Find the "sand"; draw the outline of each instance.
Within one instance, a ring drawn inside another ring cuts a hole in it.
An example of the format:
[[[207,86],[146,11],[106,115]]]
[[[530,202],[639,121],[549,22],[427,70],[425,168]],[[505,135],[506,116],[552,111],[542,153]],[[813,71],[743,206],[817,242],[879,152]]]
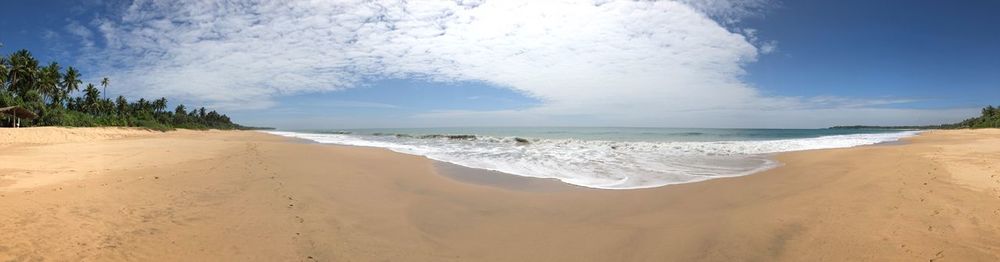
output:
[[[1000,130],[929,131],[902,144],[789,153],[775,156],[784,166],[754,175],[642,190],[595,190],[541,181],[469,178],[478,173],[443,167],[427,159],[378,149],[301,143],[257,132],[243,131],[182,131],[162,133],[130,130],[109,131],[105,129],[0,129],[0,230],[0,260],[37,260],[282,261],[740,261],[744,260],[829,261],[998,261],[1000,255]],[[516,190],[530,183],[530,190]]]

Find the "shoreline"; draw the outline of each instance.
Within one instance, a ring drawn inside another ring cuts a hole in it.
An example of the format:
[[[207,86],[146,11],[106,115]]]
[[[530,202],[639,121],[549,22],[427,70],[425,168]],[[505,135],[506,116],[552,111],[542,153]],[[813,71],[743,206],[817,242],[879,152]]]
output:
[[[672,183],[657,186],[633,188],[601,188],[591,187],[569,183],[556,178],[543,178],[513,174],[496,170],[462,166],[464,165],[433,159],[423,155],[397,152],[387,148],[374,146],[365,146],[318,142],[307,138],[285,136],[264,131],[257,131],[264,134],[287,138],[294,142],[333,146],[348,147],[371,148],[384,150],[394,153],[418,156],[434,162],[439,174],[463,182],[476,185],[489,186],[510,190],[531,191],[551,191],[570,190],[582,188],[597,190],[632,190],[658,188],[684,184],[697,183],[718,179],[733,178],[753,175],[768,171],[783,166],[783,162],[777,161],[776,157],[783,154],[823,150],[831,150],[875,146],[882,146],[905,145],[907,139],[918,137],[922,133],[931,132],[935,130],[902,130],[906,131],[919,131],[911,136],[902,137],[893,141],[887,141],[870,144],[847,147],[812,149],[790,151],[761,154],[763,158],[770,162],[759,167],[742,174],[726,176],[721,176],[695,181]],[[552,185],[553,181],[563,185]],[[281,131],[285,132],[296,132],[294,131]]]
[[[517,191],[534,192],[556,192],[576,190],[600,190],[600,189],[585,187],[563,182],[557,179],[551,178],[540,178],[521,176],[492,170],[467,167],[446,162],[429,159],[434,162],[435,170],[437,174],[454,180],[472,185],[485,186]]]
[[[466,183],[470,185],[485,186],[509,190],[531,192],[548,192],[585,189],[598,190],[597,188],[591,188],[572,184],[553,178],[540,178],[516,175],[494,170],[469,167],[444,161],[432,159],[425,156],[398,152],[386,148],[371,146],[363,146],[327,143],[323,143],[304,138],[283,136],[269,133],[265,131],[257,131],[267,135],[288,139],[291,142],[296,143],[313,144],[327,146],[351,148],[360,148],[380,150],[395,154],[400,154],[420,157],[432,162],[437,174],[459,182]]]
[[[439,164],[422,157],[397,153],[385,149],[297,143],[285,138],[249,131],[180,131],[164,133],[138,133],[98,140],[74,139],[56,143],[0,145],[0,159],[1,180],[15,180],[16,188],[0,182],[0,245],[0,260],[253,260],[549,261],[776,260],[923,260],[944,258],[963,261],[1000,259],[1000,225],[993,223],[1000,215],[1000,130],[958,130],[922,134],[901,145],[844,148],[793,152],[774,156],[785,165],[752,175],[644,189],[624,190],[513,190],[470,181],[468,177],[449,177]],[[85,137],[104,132],[99,129],[85,129]],[[519,187],[521,182],[503,181],[507,187]],[[470,175],[476,171],[457,169],[455,173]],[[66,133],[50,138],[66,139]]]
[[[471,185],[486,186],[508,190],[532,192],[544,192],[586,189],[594,189],[566,183],[554,178],[550,179],[523,176],[506,173],[494,170],[476,168],[468,167],[448,162],[428,158],[424,156],[401,153],[385,148],[370,146],[363,146],[323,143],[304,138],[282,136],[265,132],[260,132],[267,135],[288,139],[288,141],[294,143],[313,144],[327,146],[353,148],[361,148],[381,150],[392,153],[416,156],[424,158],[432,162],[435,169],[435,173],[453,180]]]

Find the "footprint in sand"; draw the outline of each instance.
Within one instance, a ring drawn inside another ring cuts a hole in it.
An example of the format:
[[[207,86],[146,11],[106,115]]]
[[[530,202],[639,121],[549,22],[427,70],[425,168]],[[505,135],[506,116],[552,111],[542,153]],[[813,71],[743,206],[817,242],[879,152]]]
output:
[[[929,261],[933,262],[938,260],[939,259],[944,258],[943,251],[942,249],[941,251],[940,251],[936,253],[934,258],[930,259]]]

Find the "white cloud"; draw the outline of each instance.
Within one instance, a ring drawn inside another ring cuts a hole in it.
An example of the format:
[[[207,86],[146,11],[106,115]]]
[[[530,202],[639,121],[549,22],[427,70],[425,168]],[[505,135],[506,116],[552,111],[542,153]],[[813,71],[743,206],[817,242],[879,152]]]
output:
[[[764,54],[769,54],[774,52],[778,50],[778,45],[776,41],[768,41],[761,43],[759,48],[761,53]]]
[[[93,37],[93,32],[88,28],[75,21],[70,21],[66,26],[66,31],[75,36],[79,38],[81,41],[82,46],[86,48],[90,48],[94,46]]]
[[[757,60],[759,54],[774,52],[777,42],[758,40],[753,29],[729,29],[729,25],[767,5],[764,1],[523,1],[175,1],[137,0],[116,16],[94,22],[105,45],[85,56],[87,62],[100,65],[101,75],[108,75],[120,86],[137,95],[168,96],[230,109],[261,109],[276,105],[271,98],[284,95],[339,90],[358,86],[366,80],[382,78],[417,78],[433,81],[483,81],[539,99],[543,104],[534,108],[497,112],[465,112],[461,113],[504,115],[517,119],[529,115],[539,121],[563,117],[586,116],[591,119],[623,119],[615,124],[647,123],[657,119],[688,119],[675,116],[697,112],[800,110],[811,107],[815,99],[764,96],[743,81],[744,66]],[[841,104],[872,105],[868,100],[826,101],[825,107]],[[453,117],[454,113],[438,112],[421,116]],[[87,39],[86,33],[71,25],[70,30]],[[664,123],[659,125],[682,125],[686,123]]]

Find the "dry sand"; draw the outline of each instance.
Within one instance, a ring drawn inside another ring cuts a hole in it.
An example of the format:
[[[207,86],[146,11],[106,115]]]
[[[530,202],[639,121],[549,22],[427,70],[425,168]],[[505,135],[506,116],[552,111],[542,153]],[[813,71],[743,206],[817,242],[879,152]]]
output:
[[[903,144],[790,153],[777,156],[784,166],[754,175],[642,190],[595,190],[537,181],[524,181],[469,178],[476,172],[455,176],[462,169],[438,167],[433,161],[378,149],[298,143],[256,132],[184,131],[161,133],[131,130],[35,128],[0,132],[0,260],[29,260],[296,261],[734,261],[747,260],[835,261],[866,260],[889,261],[1000,261],[1000,130],[930,131]],[[515,190],[527,182],[532,190]]]

